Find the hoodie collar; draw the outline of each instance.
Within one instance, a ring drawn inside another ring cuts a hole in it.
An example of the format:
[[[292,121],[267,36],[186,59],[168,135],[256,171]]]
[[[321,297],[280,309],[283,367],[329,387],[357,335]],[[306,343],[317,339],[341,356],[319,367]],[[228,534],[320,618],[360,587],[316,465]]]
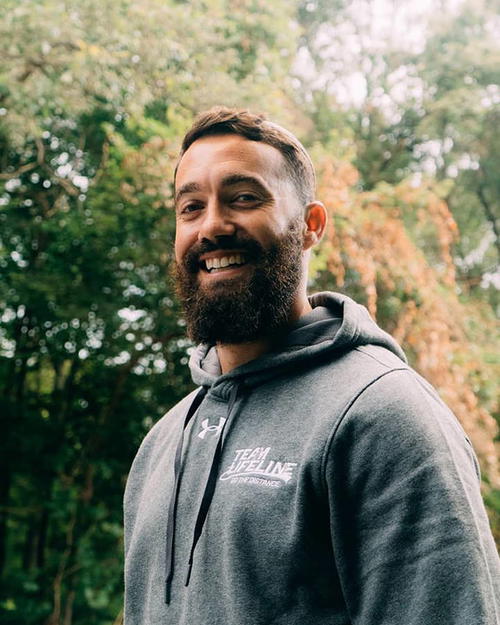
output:
[[[193,350],[189,364],[193,380],[199,386],[210,387],[210,392],[226,399],[234,383],[244,381],[248,385],[252,386],[280,374],[282,370],[316,357],[325,352],[339,353],[363,345],[372,344],[382,346],[391,351],[406,363],[406,358],[402,350],[393,338],[376,324],[365,307],[356,303],[346,295],[330,292],[322,292],[311,296],[309,300],[313,310],[293,324],[281,343],[272,351],[227,373],[222,375],[215,347],[202,344]]]

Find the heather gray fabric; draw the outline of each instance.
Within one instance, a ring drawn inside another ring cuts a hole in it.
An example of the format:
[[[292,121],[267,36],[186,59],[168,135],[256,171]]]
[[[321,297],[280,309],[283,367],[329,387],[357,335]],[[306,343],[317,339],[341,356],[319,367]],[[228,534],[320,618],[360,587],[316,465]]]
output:
[[[342,295],[322,293],[312,297],[314,311],[299,321],[283,339],[280,349],[221,376],[214,348],[198,347],[190,361],[194,381],[209,390],[185,432],[174,540],[174,569],[169,606],[165,604],[165,568],[166,516],[172,494],[174,457],[183,422],[194,393],[185,398],[151,429],[142,444],[130,472],[125,495],[126,594],[125,625],[499,625],[497,599],[500,595],[500,566],[479,491],[478,465],[469,442],[457,421],[429,384],[408,367],[403,354],[392,338],[377,327],[364,309]],[[217,481],[194,556],[189,585],[185,584],[195,524],[211,469]],[[236,403],[228,416],[228,399],[235,384],[239,388]],[[211,467],[215,448],[222,430],[223,442],[219,460]]]

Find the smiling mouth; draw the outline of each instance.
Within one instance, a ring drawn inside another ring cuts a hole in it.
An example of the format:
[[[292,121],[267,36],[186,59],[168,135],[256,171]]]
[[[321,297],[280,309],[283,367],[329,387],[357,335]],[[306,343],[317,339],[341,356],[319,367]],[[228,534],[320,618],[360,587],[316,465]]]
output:
[[[215,273],[241,266],[246,264],[246,260],[244,254],[238,253],[216,258],[211,258],[201,261],[201,267],[209,273]]]

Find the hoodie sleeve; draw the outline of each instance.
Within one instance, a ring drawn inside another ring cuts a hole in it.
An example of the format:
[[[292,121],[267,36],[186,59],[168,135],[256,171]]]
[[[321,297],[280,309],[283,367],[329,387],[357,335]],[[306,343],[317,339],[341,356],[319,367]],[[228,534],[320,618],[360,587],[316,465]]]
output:
[[[499,624],[500,565],[480,493],[478,467],[472,448],[456,419],[428,384],[411,371],[392,371],[380,377],[365,389],[350,406],[332,438],[325,457],[325,478],[328,491],[333,548],[347,606],[353,625],[442,625],[495,625]]]

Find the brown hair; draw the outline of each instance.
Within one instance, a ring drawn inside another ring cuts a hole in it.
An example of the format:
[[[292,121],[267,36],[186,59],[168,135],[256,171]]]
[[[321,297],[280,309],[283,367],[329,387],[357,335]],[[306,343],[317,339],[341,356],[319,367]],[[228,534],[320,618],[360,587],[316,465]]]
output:
[[[315,175],[313,165],[307,152],[298,139],[291,133],[282,127],[267,120],[264,115],[251,113],[247,110],[232,109],[225,107],[215,107],[198,115],[189,131],[184,136],[179,157],[179,163],[183,155],[195,141],[205,136],[231,134],[239,135],[253,141],[263,142],[277,149],[284,158],[286,172],[294,184],[299,199],[304,206],[314,200],[315,192]]]

